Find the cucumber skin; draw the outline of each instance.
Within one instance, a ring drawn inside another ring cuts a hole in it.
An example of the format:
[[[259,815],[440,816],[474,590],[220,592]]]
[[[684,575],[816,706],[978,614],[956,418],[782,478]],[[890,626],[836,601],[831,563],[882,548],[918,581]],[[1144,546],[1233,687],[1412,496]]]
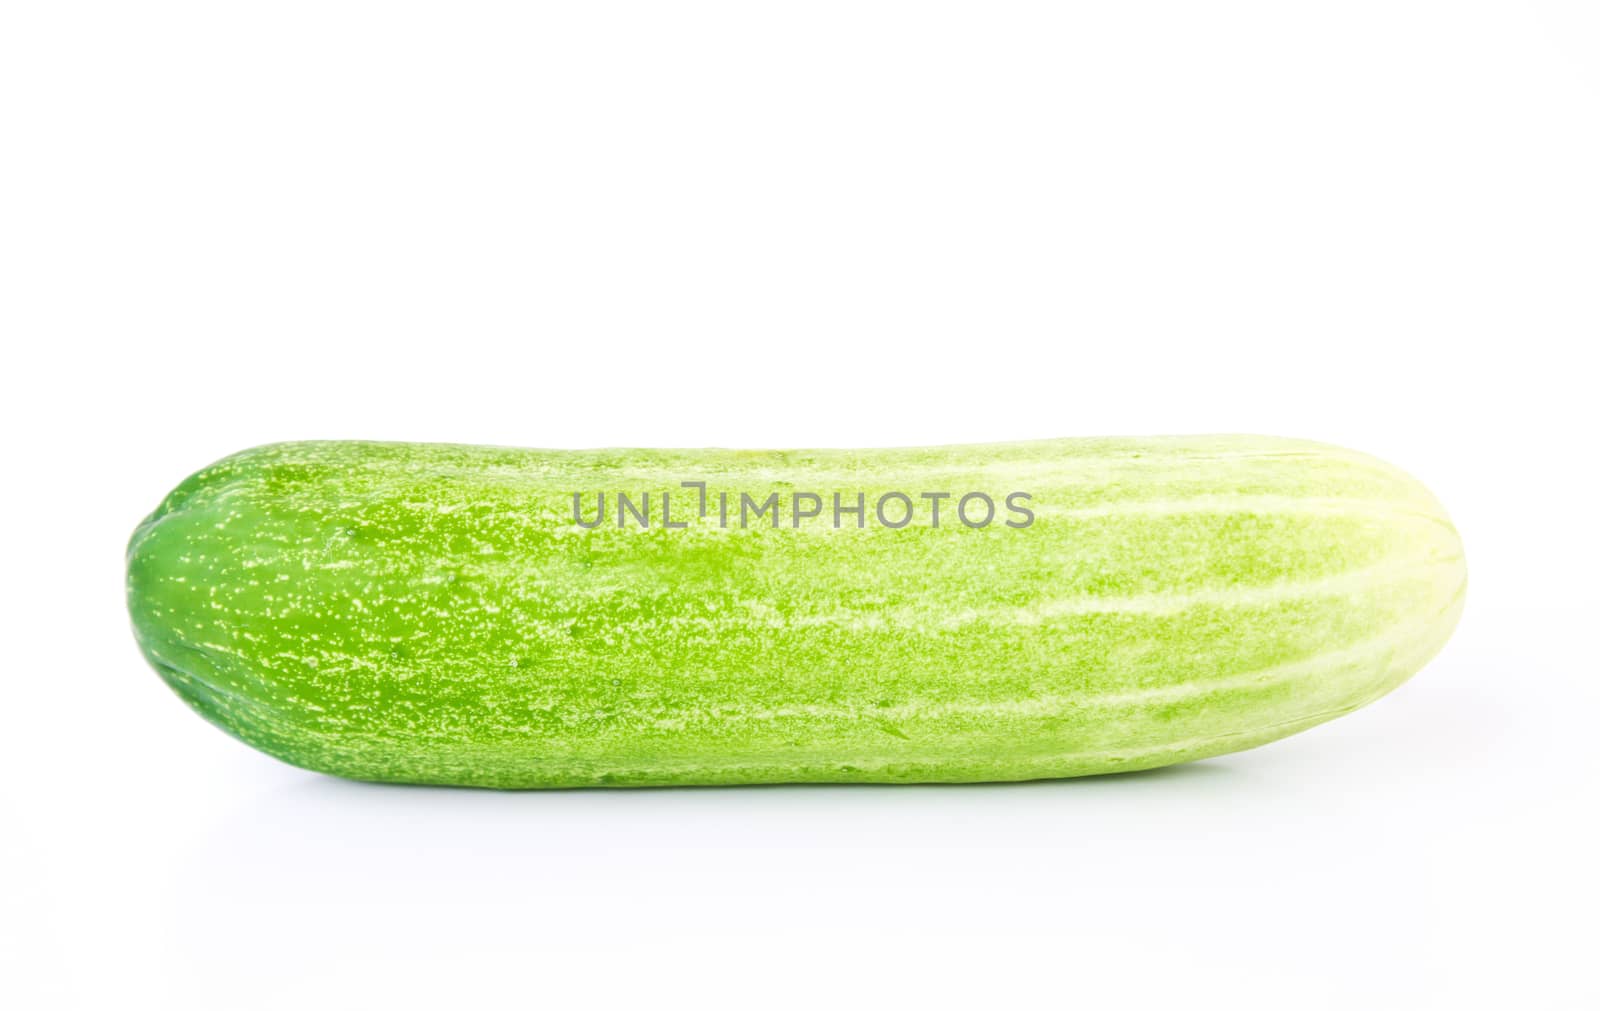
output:
[[[187,478],[136,531],[128,548],[127,591],[135,634],[149,662],[193,709],[235,737],[296,766],[363,780],[511,788],[825,782],[970,782],[1062,777],[1145,769],[1254,747],[1351,711],[1402,683],[1441,648],[1460,616],[1466,580],[1461,541],[1436,500],[1411,477],[1367,456],[1315,443],[1249,436],[1074,440],[868,451],[521,450],[433,444],[314,442],[267,445],[229,457]],[[1029,492],[1035,520],[1028,528],[989,527],[833,528],[828,515],[797,528],[722,529],[679,504],[680,481],[764,499],[769,492],[866,493],[869,506],[882,491]],[[581,491],[588,512],[599,492],[674,492],[674,518],[691,520],[689,529],[582,528],[573,522],[572,495]]]

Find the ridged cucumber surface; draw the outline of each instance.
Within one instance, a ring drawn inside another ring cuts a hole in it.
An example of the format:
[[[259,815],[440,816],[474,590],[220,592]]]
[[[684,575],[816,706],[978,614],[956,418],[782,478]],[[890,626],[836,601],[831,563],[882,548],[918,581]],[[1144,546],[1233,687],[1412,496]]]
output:
[[[1149,768],[1254,747],[1346,713],[1386,693],[1423,666],[1451,634],[1463,604],[1466,568],[1458,535],[1438,503],[1418,482],[1380,460],[1325,445],[1260,436],[1069,440],[863,451],[526,450],[431,444],[312,442],[262,446],[222,460],[186,479],[134,533],[127,555],[127,593],[137,639],[150,663],[193,709],[242,741],[295,765],[358,779],[508,788],[802,782],[949,782],[1063,777]]]

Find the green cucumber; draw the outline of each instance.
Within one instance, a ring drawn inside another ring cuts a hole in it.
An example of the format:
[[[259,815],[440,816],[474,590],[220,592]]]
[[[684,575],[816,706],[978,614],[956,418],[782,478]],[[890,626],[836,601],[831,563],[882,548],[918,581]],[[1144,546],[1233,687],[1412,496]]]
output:
[[[313,442],[262,446],[225,459],[187,478],[135,532],[128,550],[127,591],[136,636],[149,662],[194,710],[250,745],[300,767],[366,780],[511,788],[800,782],[951,782],[1061,777],[1143,769],[1251,748],[1344,714],[1388,692],[1434,656],[1456,624],[1465,594],[1465,565],[1458,535],[1436,500],[1408,475],[1360,453],[1264,436],[1077,440],[863,451],[524,450],[428,444]]]

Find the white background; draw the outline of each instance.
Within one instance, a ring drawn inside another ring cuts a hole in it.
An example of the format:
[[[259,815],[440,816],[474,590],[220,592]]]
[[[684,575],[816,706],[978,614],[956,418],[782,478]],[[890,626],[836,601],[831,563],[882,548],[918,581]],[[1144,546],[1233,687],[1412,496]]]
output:
[[[4,669],[0,674],[0,1002],[17,1009],[586,1006],[1595,1007],[1597,730],[1594,344],[1600,336],[1600,6],[1539,2],[1215,3],[294,3],[263,4],[10,2],[0,9],[0,327],[5,342]],[[1417,679],[1366,711],[1264,749],[1143,776],[986,787],[745,789],[504,794],[349,784],[280,766],[202,723],[143,664],[125,624],[121,553],[131,528],[182,477],[215,458],[265,440],[354,437],[531,445],[884,445],[1219,430],[1314,437],[1383,455],[1426,480],[1457,517],[1473,574],[1467,614],[1454,641]]]

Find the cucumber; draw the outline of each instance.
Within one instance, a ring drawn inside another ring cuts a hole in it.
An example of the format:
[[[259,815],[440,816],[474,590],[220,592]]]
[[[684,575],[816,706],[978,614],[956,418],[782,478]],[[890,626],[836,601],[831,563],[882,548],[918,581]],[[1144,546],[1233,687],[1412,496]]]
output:
[[[187,478],[134,532],[127,554],[127,593],[136,637],[149,662],[192,709],[242,741],[294,765],[356,779],[508,788],[805,782],[952,782],[1062,777],[1143,769],[1251,748],[1342,715],[1386,693],[1419,669],[1446,641],[1463,607],[1466,565],[1456,531],[1435,499],[1411,477],[1370,457],[1316,443],[1250,436],[1073,440],[863,451],[526,450],[430,444],[311,442],[262,446],[225,459]]]

